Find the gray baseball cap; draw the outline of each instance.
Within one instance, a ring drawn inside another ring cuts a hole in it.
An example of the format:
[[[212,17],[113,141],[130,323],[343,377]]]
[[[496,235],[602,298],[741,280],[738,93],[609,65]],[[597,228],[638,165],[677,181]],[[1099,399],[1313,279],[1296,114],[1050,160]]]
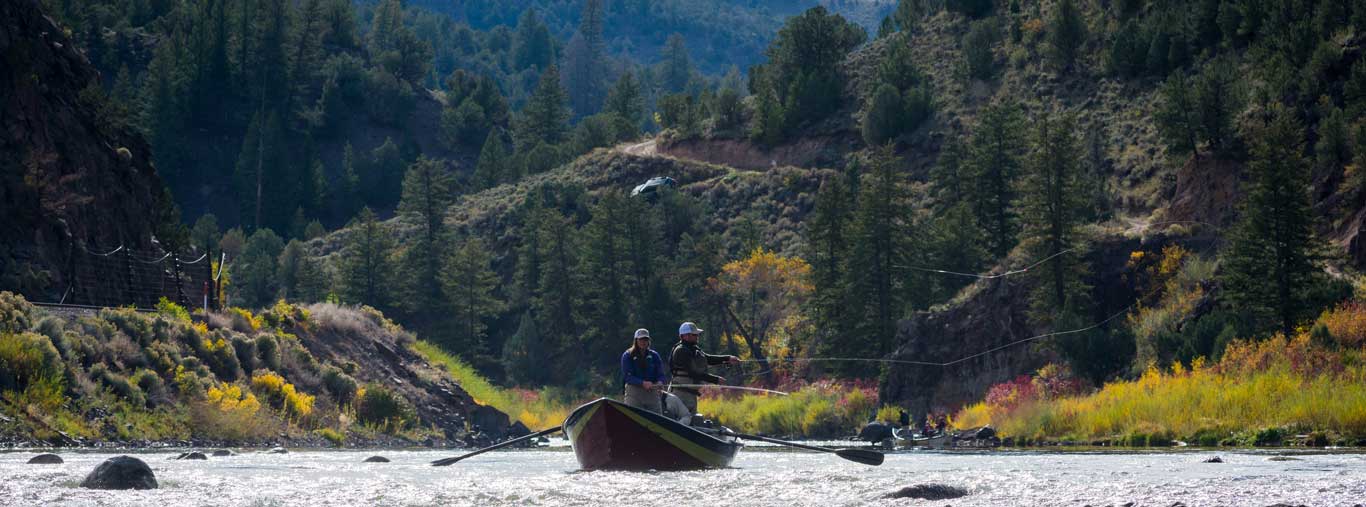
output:
[[[633,339],[640,339],[644,338],[647,339],[651,337],[648,330],[644,328],[640,328],[635,331]]]
[[[704,330],[698,327],[692,322],[684,322],[680,327],[678,333],[679,335],[694,334],[701,334]]]

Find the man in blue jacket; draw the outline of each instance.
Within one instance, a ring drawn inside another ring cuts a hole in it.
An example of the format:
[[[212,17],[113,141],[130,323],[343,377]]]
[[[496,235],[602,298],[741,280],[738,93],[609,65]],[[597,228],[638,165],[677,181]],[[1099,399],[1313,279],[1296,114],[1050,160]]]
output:
[[[649,331],[643,328],[637,330],[634,335],[633,346],[624,351],[621,357],[621,367],[625,392],[624,399],[626,404],[658,413],[662,413],[660,391],[666,381],[661,355],[650,348],[651,342]]]

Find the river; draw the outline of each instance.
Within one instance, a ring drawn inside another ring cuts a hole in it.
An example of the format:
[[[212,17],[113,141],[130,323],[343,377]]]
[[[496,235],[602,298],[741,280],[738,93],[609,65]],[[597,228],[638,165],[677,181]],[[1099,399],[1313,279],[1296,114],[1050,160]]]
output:
[[[1366,502],[1366,455],[1350,453],[1291,453],[1282,451],[1096,452],[1051,453],[1030,451],[960,452],[907,452],[889,455],[883,467],[869,467],[842,460],[834,455],[798,452],[767,446],[748,446],[730,469],[677,473],[581,472],[567,447],[489,453],[443,468],[427,466],[429,461],[459,453],[427,450],[308,451],[274,454],[246,451],[236,456],[197,461],[170,461],[171,452],[135,453],[152,467],[162,487],[152,491],[92,491],[77,487],[83,476],[116,452],[65,452],[63,465],[26,465],[34,451],[0,452],[0,505],[233,506],[432,505],[632,505],[670,507],[897,505],[974,506],[1034,505],[1065,506],[1134,504],[1167,507],[1179,501],[1189,506],[1350,505]],[[884,498],[902,487],[933,482],[966,488],[971,494],[954,500],[933,501]],[[386,455],[392,463],[362,463],[370,455]],[[1201,463],[1217,454],[1225,463]]]

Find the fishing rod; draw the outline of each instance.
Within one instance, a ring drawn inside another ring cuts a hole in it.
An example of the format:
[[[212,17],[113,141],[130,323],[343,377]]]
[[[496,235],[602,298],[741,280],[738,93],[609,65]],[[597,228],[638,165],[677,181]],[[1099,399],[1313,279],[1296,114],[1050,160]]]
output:
[[[786,396],[790,393],[775,390],[751,387],[710,384],[671,384],[670,387],[691,388],[702,388],[725,389],[759,392],[774,394]]]

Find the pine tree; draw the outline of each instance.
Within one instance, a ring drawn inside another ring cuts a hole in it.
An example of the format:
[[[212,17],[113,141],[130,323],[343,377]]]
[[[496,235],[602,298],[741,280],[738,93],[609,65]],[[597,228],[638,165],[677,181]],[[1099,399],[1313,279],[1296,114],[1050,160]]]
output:
[[[928,9],[923,0],[899,0],[895,9],[889,18],[893,20],[895,24],[895,28],[900,31],[909,32],[918,26],[919,22],[924,18],[927,13]]]
[[[547,354],[546,345],[538,325],[531,311],[529,310],[522,313],[517,330],[504,344],[501,357],[503,368],[511,382],[521,385],[545,385],[552,380],[549,374],[552,370],[546,366],[555,364],[553,356]]]
[[[501,135],[497,132],[491,132],[486,138],[480,153],[473,176],[473,181],[475,188],[480,189],[492,188],[506,181],[514,181],[516,176],[511,169],[509,162],[509,157]]]
[[[1326,278],[1318,264],[1325,250],[1314,232],[1314,218],[1309,194],[1308,164],[1302,153],[1304,133],[1291,112],[1279,103],[1270,107],[1270,117],[1253,138],[1249,168],[1251,176],[1246,196],[1241,207],[1241,217],[1231,233],[1230,243],[1223,256],[1223,287],[1229,302],[1255,316],[1259,324],[1275,328],[1290,337],[1296,325],[1313,314],[1311,294]]]
[[[993,19],[973,21],[969,32],[963,37],[963,55],[969,76],[983,81],[992,79],[996,72],[995,59],[992,46],[997,43],[999,28]]]
[[[685,90],[695,71],[687,50],[686,42],[682,34],[674,33],[668,37],[661,53],[659,77],[666,93],[677,93]]]
[[[257,113],[247,131],[236,166],[235,177],[244,224],[253,229],[268,227],[280,227],[282,231],[287,224],[279,221],[289,213],[284,201],[288,190],[281,188],[287,162],[287,157],[282,144],[283,125],[278,115],[272,112],[264,114]]]
[[[806,247],[805,258],[810,260],[811,270],[812,296],[808,302],[820,343],[818,350],[821,354],[832,353],[848,345],[841,339],[851,335],[853,326],[847,305],[846,282],[848,278],[847,259],[849,252],[847,227],[851,219],[853,200],[841,177],[834,177],[823,182],[817,195],[811,218],[806,223],[804,239]]]
[[[582,359],[584,350],[580,345],[578,331],[581,327],[579,308],[582,302],[584,281],[579,275],[579,235],[572,223],[555,213],[549,213],[539,225],[539,230],[535,231],[544,250],[544,265],[540,274],[540,294],[532,301],[534,312],[539,318],[540,328],[544,332],[546,353],[553,357],[566,359],[551,367],[555,379],[563,380],[572,376],[577,359]]]
[[[564,83],[576,117],[590,116],[601,109],[606,92],[606,83],[605,79],[608,69],[604,36],[604,0],[585,0],[578,30],[566,46],[564,57]]]
[[[1048,34],[1048,39],[1055,64],[1065,73],[1070,72],[1074,65],[1079,51],[1087,36],[1085,22],[1075,4],[1073,0],[1061,0],[1055,9],[1051,19]]]
[[[771,88],[766,87],[759,92],[757,99],[754,124],[750,134],[751,138],[763,145],[771,147],[781,142],[784,136],[784,128],[785,122],[783,107],[778,101]]]
[[[863,338],[861,347],[874,357],[890,352],[895,334],[895,323],[906,306],[905,277],[906,255],[909,246],[910,214],[900,175],[895,168],[895,157],[890,147],[877,148],[869,163],[871,171],[858,198],[859,207],[851,228],[852,237],[849,264],[859,268],[848,270],[846,284],[851,295],[850,311],[855,312],[851,317],[859,324],[855,335]]]
[[[275,280],[278,284],[278,297],[288,301],[302,301],[300,292],[302,263],[307,260],[307,253],[298,239],[292,239],[284,247],[278,257]]]
[[[323,15],[325,26],[324,44],[339,47],[345,49],[350,49],[356,47],[357,39],[356,17],[354,7],[350,0],[327,0]]]
[[[626,197],[617,191],[602,196],[591,212],[592,218],[584,230],[583,263],[583,293],[587,296],[588,318],[588,329],[582,338],[585,352],[599,371],[611,371],[616,362],[612,352],[618,350],[623,338],[629,336],[629,317],[626,299],[628,295],[627,278],[630,272],[626,240],[627,236],[624,229]]]
[[[568,128],[569,112],[566,104],[567,100],[564,89],[560,85],[559,73],[556,66],[552,65],[542,74],[536,89],[523,108],[518,118],[514,136],[519,151],[535,146],[539,141],[554,145],[564,141]]]
[[[607,112],[615,113],[630,124],[633,129],[628,137],[633,138],[638,134],[640,125],[644,117],[644,103],[641,91],[641,87],[633,72],[628,70],[622,74],[609,92],[603,109]]]
[[[1070,305],[1074,308],[1085,308],[1084,287],[1081,281],[1084,266],[1080,252],[1076,252],[1078,239],[1077,229],[1082,220],[1087,202],[1078,161],[1082,158],[1075,136],[1075,120],[1065,115],[1058,117],[1045,115],[1035,120],[1038,129],[1034,148],[1022,186],[1021,218],[1023,243],[1031,252],[1030,258],[1049,258],[1044,264],[1033,269],[1035,288],[1031,303],[1037,320],[1049,324],[1057,309]]]
[[[491,257],[485,244],[477,238],[467,238],[458,245],[446,263],[443,280],[452,313],[451,341],[447,348],[477,363],[488,363],[488,346],[485,322],[503,309],[503,303],[495,297],[494,292],[498,285],[497,275],[491,270]]]
[[[1196,152],[1198,140],[1199,119],[1192,88],[1190,83],[1182,72],[1175,72],[1164,82],[1159,91],[1159,95],[1162,99],[1154,116],[1154,120],[1160,133],[1166,142],[1169,152],[1174,154],[1183,155]]]
[[[277,259],[284,247],[283,241],[270,229],[259,229],[248,238],[240,256],[236,258],[233,280],[236,298],[235,305],[250,308],[258,308],[272,303],[278,289],[276,274]]]
[[[985,244],[992,255],[997,258],[1003,257],[1015,246],[1017,227],[1015,210],[1011,207],[1016,197],[1015,180],[1021,168],[1021,141],[1019,133],[1022,129],[1023,120],[1017,107],[1011,103],[1002,103],[988,107],[981,113],[979,123],[972,138],[966,167],[970,182],[968,195],[978,222],[987,233]]]
[[[547,27],[541,21],[533,9],[527,8],[519,17],[513,41],[513,60],[515,68],[519,70],[535,67],[539,70],[543,70],[549,67],[555,59],[554,43]]]
[[[904,124],[904,111],[901,99],[901,95],[891,84],[882,84],[875,92],[864,118],[861,129],[864,142],[871,146],[880,146],[892,140],[902,132]]]
[[[350,233],[346,239],[346,246],[341,255],[338,271],[340,294],[344,301],[369,305],[384,309],[390,307],[394,271],[391,259],[394,244],[391,234],[368,207],[364,207],[348,226]]]
[[[419,223],[419,234],[405,252],[403,260],[407,289],[406,303],[412,313],[420,315],[430,315],[439,312],[443,305],[444,295],[441,290],[440,278],[445,248],[445,234],[444,219],[453,194],[453,177],[441,162],[421,157],[409,167],[403,181],[402,197],[398,207],[399,215]]]
[[[1202,72],[1195,82],[1195,102],[1201,138],[1209,144],[1211,150],[1220,155],[1228,155],[1235,149],[1237,140],[1234,120],[1244,107],[1242,89],[1239,82],[1238,69],[1228,57],[1221,57],[1206,65]]]
[[[955,207],[967,199],[968,192],[967,175],[965,174],[968,154],[965,147],[956,136],[950,136],[940,153],[939,157],[930,173],[930,180],[936,200],[936,208],[941,210]]]
[[[1318,140],[1314,149],[1318,174],[1335,174],[1351,163],[1352,157],[1346,115],[1343,110],[1334,106],[1325,96],[1321,101],[1320,106],[1322,119],[1318,129]]]

